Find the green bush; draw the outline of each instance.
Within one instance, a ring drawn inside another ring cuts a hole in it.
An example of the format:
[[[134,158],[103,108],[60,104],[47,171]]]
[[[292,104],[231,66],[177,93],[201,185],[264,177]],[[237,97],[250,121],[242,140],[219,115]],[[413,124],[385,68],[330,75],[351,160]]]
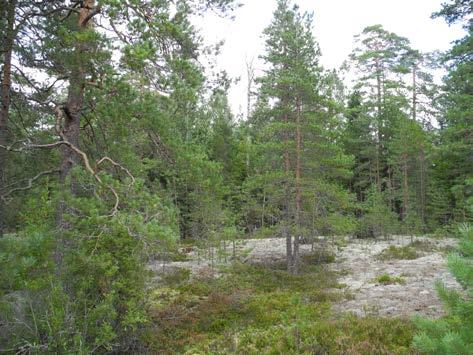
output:
[[[46,226],[42,230],[31,227],[21,233],[0,239],[0,307],[0,343],[15,351],[30,353],[104,353],[126,351],[142,352],[140,337],[148,318],[147,280],[150,275],[146,268],[148,257],[171,246],[178,236],[173,211],[165,200],[149,193],[139,180],[132,189],[126,184],[122,185],[102,174],[102,179],[113,185],[127,204],[111,217],[109,203],[105,200],[89,197],[78,197],[64,196],[70,212],[63,217],[68,227],[60,230]],[[78,175],[77,179],[86,186],[88,178]],[[34,214],[32,226],[38,221]],[[143,216],[158,216],[152,219]]]

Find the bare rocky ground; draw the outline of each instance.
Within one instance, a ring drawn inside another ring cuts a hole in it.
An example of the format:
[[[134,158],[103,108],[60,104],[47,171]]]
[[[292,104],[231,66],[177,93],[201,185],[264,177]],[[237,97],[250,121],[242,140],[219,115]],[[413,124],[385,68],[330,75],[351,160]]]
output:
[[[332,306],[336,311],[354,313],[359,316],[374,315],[393,317],[411,316],[416,314],[429,317],[440,317],[443,313],[443,309],[434,287],[436,281],[440,280],[448,287],[459,288],[459,285],[448,271],[445,262],[445,250],[456,245],[456,239],[435,239],[415,236],[415,241],[422,241],[431,246],[427,250],[419,251],[420,257],[410,260],[381,260],[377,257],[379,253],[393,245],[398,247],[408,245],[413,239],[407,236],[398,236],[387,240],[373,240],[347,239],[342,244],[331,239],[319,238],[315,245],[323,243],[325,248],[331,249],[337,257],[331,267],[340,274],[339,282],[350,297]],[[237,258],[245,262],[273,264],[283,262],[285,255],[285,240],[277,238],[251,239],[239,242],[236,251]],[[158,275],[182,268],[189,269],[192,275],[218,275],[218,268],[212,267],[218,265],[218,260],[211,261],[206,257],[197,257],[196,249],[182,251],[187,253],[188,257],[186,261],[164,263],[157,260],[149,266]],[[401,283],[381,284],[375,279],[386,274],[394,278],[398,277]],[[301,247],[301,253],[310,253],[312,246],[304,243]]]
[[[417,314],[429,317],[437,317],[443,314],[442,304],[436,293],[434,285],[438,279],[448,287],[459,288],[460,286],[449,272],[445,264],[445,248],[454,247],[457,241],[453,239],[439,239],[415,238],[415,240],[422,240],[432,244],[435,250],[423,252],[421,257],[411,260],[378,260],[377,255],[391,245],[404,246],[411,242],[411,237],[396,237],[391,240],[385,241],[354,240],[338,252],[338,261],[334,266],[337,270],[342,272],[345,276],[340,277],[339,282],[346,285],[347,289],[353,294],[353,299],[345,300],[334,306],[336,310],[352,312],[358,315],[409,316]],[[376,278],[386,273],[392,277],[399,277],[405,282],[385,285],[376,282]]]

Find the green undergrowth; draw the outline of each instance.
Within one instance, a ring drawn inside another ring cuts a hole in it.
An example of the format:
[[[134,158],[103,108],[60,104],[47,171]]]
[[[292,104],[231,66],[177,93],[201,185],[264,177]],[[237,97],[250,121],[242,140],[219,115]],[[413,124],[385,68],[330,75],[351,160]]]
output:
[[[322,249],[315,249],[314,251],[308,254],[304,254],[300,256],[302,260],[305,264],[313,265],[311,264],[320,264],[333,263],[335,260],[335,255],[332,253]]]
[[[411,260],[416,259],[420,257],[420,253],[413,247],[409,245],[404,246],[400,247],[392,245],[378,254],[377,257],[380,260],[390,260],[394,259],[405,260]]]
[[[439,247],[434,243],[430,241],[426,240],[415,240],[410,243],[404,246],[396,246],[392,245],[378,254],[376,259],[383,260],[391,260],[395,259],[402,260],[411,260],[416,259],[423,256],[427,253],[437,252],[441,252],[442,254],[446,254],[450,252],[456,248],[447,246]]]
[[[383,274],[379,276],[374,280],[377,282],[377,283],[385,285],[398,284],[405,284],[405,282],[404,278],[401,277],[403,276],[391,276],[388,274]]]
[[[410,345],[413,334],[413,326],[406,320],[338,315],[331,311],[331,303],[344,297],[341,287],[336,281],[337,275],[322,263],[315,264],[312,257],[307,257],[299,275],[292,275],[283,270],[268,266],[237,263],[220,270],[221,276],[216,278],[193,278],[184,283],[181,278],[177,283],[169,282],[151,292],[150,307],[152,322],[143,336],[151,353],[223,354],[232,353],[254,354],[258,353],[273,354],[327,354],[338,353],[371,354],[411,353]]]

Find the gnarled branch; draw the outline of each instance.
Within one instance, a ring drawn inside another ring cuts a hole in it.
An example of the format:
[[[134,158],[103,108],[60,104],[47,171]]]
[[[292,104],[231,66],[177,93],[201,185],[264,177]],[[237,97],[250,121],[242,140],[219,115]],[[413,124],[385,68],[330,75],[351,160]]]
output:
[[[130,177],[131,181],[130,186],[134,184],[136,180],[135,181],[135,177],[131,174],[129,170],[113,160],[107,156],[104,157],[97,161],[96,166],[98,166],[102,164],[103,162],[107,161],[109,162],[116,167],[120,168],[123,171]]]
[[[25,186],[15,188],[11,189],[5,193],[1,194],[0,198],[6,202],[6,197],[7,197],[13,193],[19,191],[24,191],[32,188],[35,181],[42,177],[42,176],[55,174],[60,172],[60,170],[59,169],[55,169],[53,170],[49,170],[38,173],[37,175],[27,180],[27,185]]]

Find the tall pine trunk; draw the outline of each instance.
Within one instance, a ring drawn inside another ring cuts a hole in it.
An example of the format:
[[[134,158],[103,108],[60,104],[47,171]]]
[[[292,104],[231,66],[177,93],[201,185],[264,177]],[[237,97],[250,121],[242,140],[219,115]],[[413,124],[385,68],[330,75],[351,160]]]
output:
[[[420,208],[421,220],[423,228],[425,230],[426,220],[425,212],[426,208],[426,170],[424,146],[423,147],[423,143],[420,148],[419,156],[420,181]]]
[[[64,109],[63,136],[72,144],[77,147],[79,145],[80,135],[81,109],[83,109],[86,78],[87,54],[88,44],[77,38],[74,48],[74,62],[71,67],[67,99]],[[77,185],[75,181],[71,181],[70,186],[66,186],[66,182],[71,170],[78,162],[79,158],[76,152],[68,146],[64,145],[61,148],[60,182],[64,190],[70,190],[73,194],[77,194]],[[79,33],[87,30],[90,26],[91,20],[96,11],[95,0],[84,0],[79,11],[77,26],[77,30]],[[58,215],[58,225],[64,228],[63,217],[66,208],[64,200],[59,206]]]
[[[5,146],[8,144],[8,139],[9,133],[8,129],[9,113],[11,98],[11,79],[12,57],[15,33],[14,24],[15,20],[16,0],[3,1],[2,16],[2,23],[5,24],[2,50],[3,54],[3,64],[1,76],[1,85],[0,94],[1,98],[0,113],[0,145]],[[6,167],[8,159],[8,153],[6,149],[0,149],[0,195],[4,193],[6,177]],[[0,197],[0,237],[3,236],[5,229],[5,205],[3,199]]]
[[[301,124],[301,103],[299,98],[297,98],[296,101],[297,112],[296,117],[296,164],[295,175],[296,179],[295,183],[296,195],[296,215],[295,213],[296,220],[296,224],[297,232],[295,236],[294,245],[294,273],[298,273],[299,269],[299,246],[301,226],[302,197],[301,184],[301,174],[302,164],[301,159],[302,147]]]
[[[412,118],[415,122],[416,119],[417,113],[417,92],[416,78],[417,74],[416,67],[415,65],[413,66],[412,75],[413,87],[412,94]]]
[[[284,129],[284,154],[285,175],[284,188],[284,214],[283,231],[282,229],[283,236],[286,240],[286,253],[287,269],[289,272],[293,271],[294,263],[292,245],[292,238],[289,230],[290,216],[290,192],[289,179],[291,172],[291,167],[289,153],[289,137],[287,127],[289,121],[287,112],[283,119],[286,126]]]
[[[377,136],[376,159],[376,180],[378,192],[381,192],[382,188],[381,183],[381,166],[380,159],[381,161],[382,151],[381,153],[382,147],[381,143],[382,137],[381,131],[382,123],[382,91],[381,70],[380,65],[376,59],[376,77],[377,85],[376,83],[377,89]]]
[[[425,223],[426,195],[426,191],[425,187],[426,183],[425,157],[424,145],[422,144],[420,145],[419,156],[420,186],[419,197],[420,195],[420,214],[423,230],[425,227]],[[416,121],[417,117],[417,67],[414,63],[412,71],[412,120]]]

